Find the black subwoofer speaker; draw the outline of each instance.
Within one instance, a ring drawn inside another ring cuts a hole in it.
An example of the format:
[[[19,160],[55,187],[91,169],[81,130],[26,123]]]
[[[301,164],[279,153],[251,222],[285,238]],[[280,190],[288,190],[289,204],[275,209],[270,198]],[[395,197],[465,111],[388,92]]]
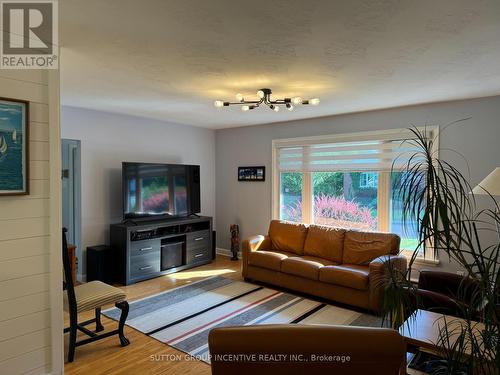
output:
[[[185,246],[185,241],[170,241],[162,242],[161,247],[161,271],[168,270],[168,269],[178,267],[183,265],[183,254]]]
[[[111,247],[104,245],[97,246],[93,246],[87,247],[86,260],[87,258],[87,276],[86,278],[87,282],[97,280],[108,283],[112,281],[113,277],[113,273],[111,261]]]

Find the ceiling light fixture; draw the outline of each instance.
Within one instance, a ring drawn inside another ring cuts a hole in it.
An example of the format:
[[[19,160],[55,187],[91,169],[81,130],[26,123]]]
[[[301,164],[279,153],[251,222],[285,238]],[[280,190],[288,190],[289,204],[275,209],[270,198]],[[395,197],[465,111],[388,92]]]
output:
[[[214,106],[218,108],[233,105],[241,105],[241,111],[248,111],[256,108],[263,104],[267,105],[272,110],[276,112],[280,111],[280,105],[284,105],[290,112],[294,109],[294,105],[318,105],[321,101],[317,98],[307,100],[304,100],[300,97],[287,98],[272,100],[271,97],[272,92],[271,89],[264,88],[257,91],[257,96],[261,99],[257,100],[245,100],[242,94],[237,94],[236,96],[237,102],[229,102],[218,100],[214,101]]]

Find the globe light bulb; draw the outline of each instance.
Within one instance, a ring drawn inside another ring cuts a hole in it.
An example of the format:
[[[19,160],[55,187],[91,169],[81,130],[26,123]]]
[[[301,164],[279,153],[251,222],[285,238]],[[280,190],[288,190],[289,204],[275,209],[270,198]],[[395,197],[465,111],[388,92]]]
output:
[[[273,110],[276,112],[279,112],[280,108],[279,106],[274,106]]]
[[[265,91],[259,90],[257,92],[258,97],[262,99],[263,97],[264,99],[265,93],[263,92]]]
[[[241,110],[243,111],[247,111],[251,108],[247,105],[245,105],[241,107]]]
[[[214,103],[214,106],[218,108],[220,108],[224,106],[224,102],[220,100],[216,100]]]
[[[296,97],[292,98],[292,103],[296,105],[301,104],[302,102],[302,98],[300,97]]]
[[[320,99],[318,98],[314,98],[309,100],[309,104],[314,105],[318,105],[320,103]]]
[[[236,99],[241,102],[244,100],[242,99],[244,99],[242,94],[241,93],[237,93],[239,94],[236,94]]]

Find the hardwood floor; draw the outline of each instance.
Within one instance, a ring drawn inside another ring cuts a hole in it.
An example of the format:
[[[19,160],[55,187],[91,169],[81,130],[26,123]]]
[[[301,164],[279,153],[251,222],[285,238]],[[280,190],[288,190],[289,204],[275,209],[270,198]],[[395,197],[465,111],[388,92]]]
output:
[[[126,347],[120,347],[117,335],[94,343],[85,345],[77,348],[74,362],[65,364],[65,374],[90,374],[94,375],[103,374],[194,374],[199,375],[210,374],[210,366],[200,361],[193,359],[181,352],[141,333],[127,326],[125,332],[131,344]],[[218,275],[234,279],[241,280],[241,261],[231,261],[229,257],[218,256],[215,262],[208,265],[161,277],[124,287],[129,302],[141,298],[166,290],[174,288],[209,276]],[[102,316],[102,321],[105,329],[112,329],[117,326],[117,322]],[[81,321],[92,318],[93,312],[88,312],[78,316]],[[65,355],[67,354],[68,334],[65,334]],[[68,325],[66,314],[64,324]],[[80,333],[79,337],[86,336]]]

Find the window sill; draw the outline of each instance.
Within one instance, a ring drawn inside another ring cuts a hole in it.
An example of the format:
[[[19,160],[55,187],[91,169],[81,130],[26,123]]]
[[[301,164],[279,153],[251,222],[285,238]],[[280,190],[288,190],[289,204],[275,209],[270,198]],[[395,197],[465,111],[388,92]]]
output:
[[[413,284],[418,285],[418,277],[414,274],[418,275],[420,271],[422,266],[425,267],[437,267],[440,263],[441,262],[437,259],[428,259],[421,257],[417,257],[414,261],[413,266],[421,266],[412,268],[411,274],[412,274],[410,280]],[[411,258],[409,257],[407,256],[407,258]]]
[[[414,260],[414,265],[420,265],[437,266],[441,263],[438,259],[434,259],[430,257],[429,258],[425,258],[422,256],[417,256]],[[414,254],[413,251],[409,250],[401,250],[400,254],[404,255],[408,260],[409,261]]]
[[[413,265],[418,265],[437,266],[441,263],[440,262],[438,259],[428,259],[421,257],[420,257],[415,258]],[[409,259],[411,258],[407,256],[408,260]]]

